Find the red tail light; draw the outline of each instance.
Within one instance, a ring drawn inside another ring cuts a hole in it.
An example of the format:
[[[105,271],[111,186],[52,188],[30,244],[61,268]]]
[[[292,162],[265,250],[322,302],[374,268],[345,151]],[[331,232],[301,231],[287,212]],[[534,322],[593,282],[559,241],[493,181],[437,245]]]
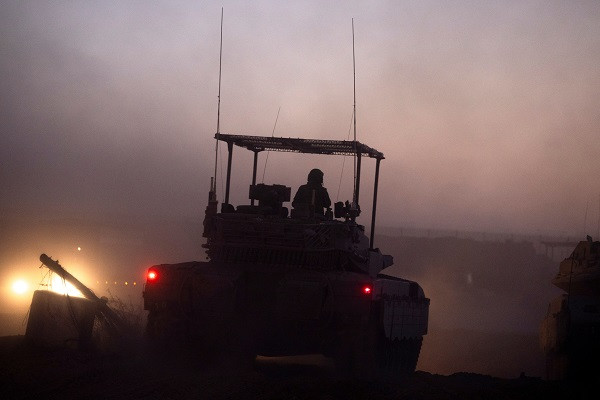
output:
[[[372,287],[369,285],[365,285],[362,290],[362,293],[366,295],[370,295],[372,292]]]
[[[151,282],[156,280],[158,277],[158,275],[156,271],[154,270],[149,270],[147,274],[147,280]]]

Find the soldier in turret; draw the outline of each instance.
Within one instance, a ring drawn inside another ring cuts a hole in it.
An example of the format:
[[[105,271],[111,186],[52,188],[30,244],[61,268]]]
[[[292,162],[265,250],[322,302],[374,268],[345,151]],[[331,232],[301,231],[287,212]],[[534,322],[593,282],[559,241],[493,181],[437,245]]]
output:
[[[322,215],[324,214],[324,209],[331,207],[331,202],[327,190],[323,185],[323,177],[324,175],[322,171],[318,169],[312,169],[308,175],[307,183],[299,187],[299,188],[293,200],[292,205],[296,208],[304,206],[308,206],[313,209],[315,214]]]

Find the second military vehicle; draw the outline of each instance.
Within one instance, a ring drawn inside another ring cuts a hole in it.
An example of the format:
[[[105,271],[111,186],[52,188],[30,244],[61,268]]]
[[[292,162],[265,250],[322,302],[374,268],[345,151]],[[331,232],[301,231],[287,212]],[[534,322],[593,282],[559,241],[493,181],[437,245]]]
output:
[[[540,341],[542,348],[546,355],[546,374],[548,379],[559,380],[557,379],[596,380],[600,370],[598,362],[600,355],[600,243],[587,236],[586,240],[578,243],[572,253],[559,264],[559,271],[551,283],[566,292],[551,301],[548,307],[548,311],[540,327]]]

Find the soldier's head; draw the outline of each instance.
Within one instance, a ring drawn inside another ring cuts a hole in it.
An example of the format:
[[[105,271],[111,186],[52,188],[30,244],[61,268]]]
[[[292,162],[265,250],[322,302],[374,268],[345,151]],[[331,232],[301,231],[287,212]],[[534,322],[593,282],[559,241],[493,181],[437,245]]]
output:
[[[319,169],[312,169],[309,173],[307,179],[309,183],[313,183],[322,184],[323,182],[323,176],[324,176],[323,172]]]

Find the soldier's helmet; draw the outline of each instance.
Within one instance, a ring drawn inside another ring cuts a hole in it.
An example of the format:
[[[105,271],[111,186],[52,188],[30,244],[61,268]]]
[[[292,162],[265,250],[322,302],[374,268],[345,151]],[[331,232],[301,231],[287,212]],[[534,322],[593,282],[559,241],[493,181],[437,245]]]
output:
[[[312,182],[322,184],[323,182],[323,176],[324,176],[323,172],[319,169],[312,169],[309,173],[307,178],[308,182]]]

